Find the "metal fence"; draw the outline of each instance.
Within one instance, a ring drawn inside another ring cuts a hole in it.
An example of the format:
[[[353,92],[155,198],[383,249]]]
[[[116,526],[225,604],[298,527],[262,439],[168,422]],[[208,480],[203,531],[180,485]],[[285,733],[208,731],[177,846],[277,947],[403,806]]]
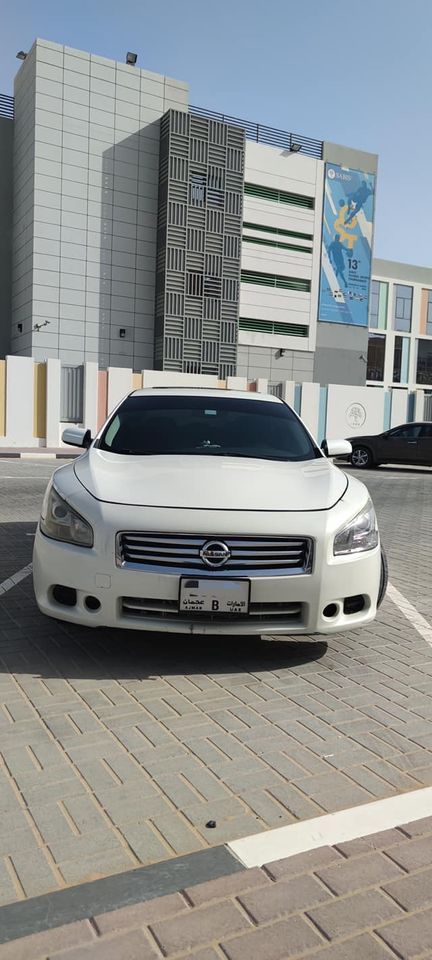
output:
[[[84,366],[70,366],[62,365],[61,370],[61,422],[79,423],[83,423],[84,387]]]
[[[294,145],[300,146],[302,153],[319,159],[323,158],[323,145],[322,141],[252,122],[195,106],[189,106],[190,113],[235,126],[241,127],[245,132],[246,138],[253,141],[282,148],[290,151]]]
[[[428,394],[425,394],[424,401],[424,420],[432,421],[432,393]]]
[[[268,384],[268,393],[277,397],[280,399],[283,399],[284,393],[284,386],[283,382],[274,382]]]
[[[14,98],[11,96],[0,94],[0,115],[7,118],[12,119],[14,118]]]

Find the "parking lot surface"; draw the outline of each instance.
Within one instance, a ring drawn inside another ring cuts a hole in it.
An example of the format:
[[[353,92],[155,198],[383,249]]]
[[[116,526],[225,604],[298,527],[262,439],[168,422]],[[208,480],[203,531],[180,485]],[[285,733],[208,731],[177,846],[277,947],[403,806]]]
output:
[[[194,638],[78,628],[42,617],[35,606],[30,575],[11,586],[10,578],[30,563],[34,530],[47,478],[58,464],[3,460],[0,464],[0,585],[0,718],[0,906],[201,849],[261,831],[432,784],[432,648],[397,599],[401,597],[431,625],[430,571],[432,567],[432,471],[385,468],[363,474],[377,509],[395,593],[386,600],[375,623],[367,629],[318,641],[289,643],[276,639]]]

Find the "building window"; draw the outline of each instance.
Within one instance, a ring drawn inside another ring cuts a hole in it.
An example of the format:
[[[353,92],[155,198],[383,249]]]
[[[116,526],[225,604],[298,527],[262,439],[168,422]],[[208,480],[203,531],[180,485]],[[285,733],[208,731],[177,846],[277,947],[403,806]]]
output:
[[[432,341],[419,339],[417,342],[417,361],[416,380],[417,384],[432,384]]]
[[[370,311],[369,326],[373,329],[386,329],[387,325],[388,283],[375,280],[372,280],[370,294]]]
[[[403,337],[396,337],[395,339],[393,373],[393,382],[396,383],[406,384],[408,381],[409,351],[410,343],[409,338]]]
[[[374,381],[384,381],[385,348],[386,344],[386,337],[383,335],[370,335],[368,343],[367,374],[367,379]]]
[[[277,287],[283,289],[287,289],[305,292],[310,292],[311,286],[311,280],[300,278],[287,277],[283,275],[276,275],[250,270],[243,270],[241,273],[241,281],[245,283],[251,283],[264,286]]]
[[[313,197],[286,191],[256,184],[245,182],[244,187],[244,194],[258,199],[268,200],[281,203],[285,203],[291,205],[313,209],[315,205]]]
[[[269,321],[265,320],[260,320],[249,318],[239,318],[239,330],[243,331],[247,331],[255,333],[263,333],[275,335],[302,337],[308,337],[309,333],[309,327],[305,325]]]
[[[413,293],[413,287],[399,284],[395,284],[394,291],[394,308],[393,325],[395,330],[406,332],[411,332],[412,301]]]
[[[428,293],[427,309],[426,326],[426,333],[428,336],[432,336],[432,290],[429,290]]]

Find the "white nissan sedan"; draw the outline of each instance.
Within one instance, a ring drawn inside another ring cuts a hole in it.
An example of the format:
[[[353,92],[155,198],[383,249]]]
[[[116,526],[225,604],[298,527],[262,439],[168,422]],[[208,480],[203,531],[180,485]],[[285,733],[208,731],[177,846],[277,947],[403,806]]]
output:
[[[34,588],[39,609],[49,616],[83,625],[204,634],[328,634],[355,628],[372,621],[386,588],[386,569],[374,509],[365,485],[338,469],[328,458],[351,452],[347,441],[324,442],[321,450],[297,415],[285,402],[273,396],[220,390],[159,388],[135,391],[120,403],[95,439],[78,427],[65,431],[64,440],[87,448],[83,455],[55,472],[46,492],[34,547]]]

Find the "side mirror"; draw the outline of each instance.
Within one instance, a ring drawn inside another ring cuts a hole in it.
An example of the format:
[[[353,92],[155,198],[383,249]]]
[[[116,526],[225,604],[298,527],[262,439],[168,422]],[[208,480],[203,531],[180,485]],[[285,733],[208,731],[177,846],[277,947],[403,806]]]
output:
[[[346,457],[350,457],[352,453],[352,446],[349,441],[341,439],[335,440],[322,440],[321,449],[326,457],[330,458],[342,456]]]
[[[65,429],[62,435],[62,441],[67,444],[77,447],[87,448],[91,445],[92,441],[91,433],[90,429],[87,429],[73,426]]]

